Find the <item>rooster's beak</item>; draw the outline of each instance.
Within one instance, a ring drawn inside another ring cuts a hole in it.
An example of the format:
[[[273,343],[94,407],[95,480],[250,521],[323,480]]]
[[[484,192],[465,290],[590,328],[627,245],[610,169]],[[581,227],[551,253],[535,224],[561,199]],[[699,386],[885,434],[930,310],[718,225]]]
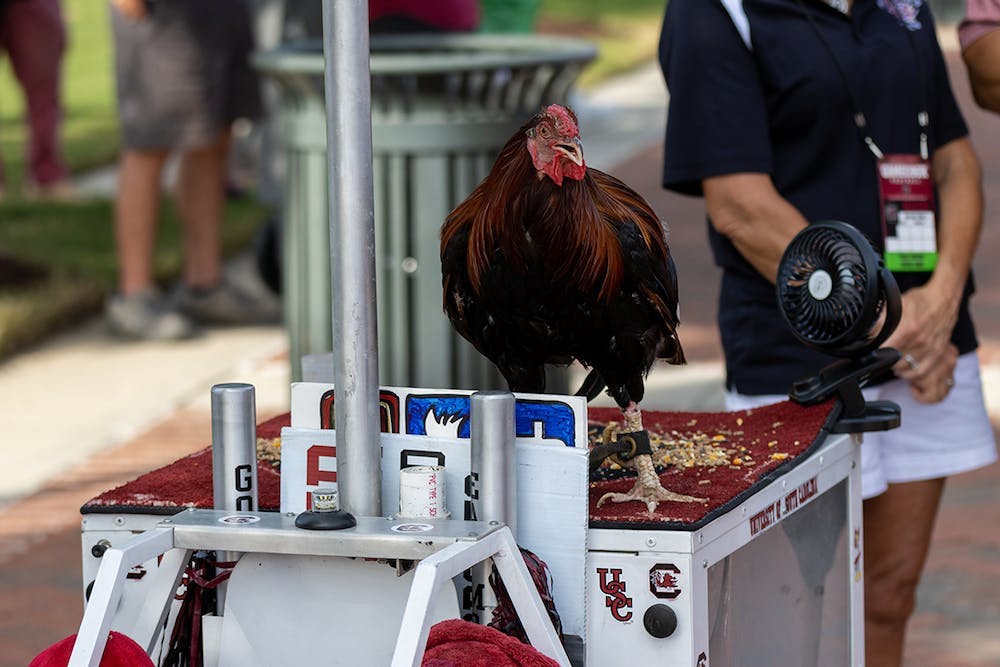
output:
[[[555,144],[554,148],[563,154],[574,163],[579,166],[583,165],[583,152],[582,145],[579,139],[575,137],[569,142],[565,143],[559,143]]]

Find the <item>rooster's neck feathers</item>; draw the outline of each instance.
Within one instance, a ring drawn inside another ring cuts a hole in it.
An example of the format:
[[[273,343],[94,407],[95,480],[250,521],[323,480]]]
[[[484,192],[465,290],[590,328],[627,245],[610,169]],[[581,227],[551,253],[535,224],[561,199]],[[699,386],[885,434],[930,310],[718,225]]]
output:
[[[567,180],[559,187],[546,178],[539,179],[519,132],[504,147],[490,173],[471,195],[450,214],[442,231],[443,248],[460,229],[469,229],[467,268],[471,286],[478,292],[484,273],[500,254],[509,266],[525,271],[530,257],[541,257],[546,271],[553,279],[567,280],[579,291],[595,291],[604,302],[613,297],[621,288],[625,272],[624,259],[615,228],[624,224],[636,224],[647,246],[658,256],[664,257],[667,253],[659,220],[640,196],[615,178],[590,168],[581,181]]]

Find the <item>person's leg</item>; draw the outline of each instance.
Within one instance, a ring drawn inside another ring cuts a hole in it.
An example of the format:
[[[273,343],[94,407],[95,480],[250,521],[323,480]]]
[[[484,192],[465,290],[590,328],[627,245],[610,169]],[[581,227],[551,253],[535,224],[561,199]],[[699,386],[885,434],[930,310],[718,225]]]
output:
[[[202,289],[216,287],[221,281],[221,232],[223,216],[225,179],[227,162],[228,132],[210,145],[186,150],[181,159],[176,192],[176,200],[182,223],[185,263],[183,281],[189,287]]]
[[[864,534],[866,667],[897,667],[901,665],[906,626],[915,606],[915,594],[926,559],[939,503],[944,486],[944,478],[923,481],[890,484],[884,493],[863,501]]]
[[[119,269],[118,292],[125,296],[153,287],[153,255],[157,232],[160,201],[160,184],[163,168],[168,154],[166,150],[144,150],[124,149],[119,164],[119,179],[115,202],[114,216]]]
[[[185,151],[181,162],[176,193],[184,234],[185,267],[181,285],[175,295],[175,302],[179,310],[198,322],[226,324],[271,323],[279,321],[281,315],[280,304],[240,285],[230,284],[223,279],[221,256],[221,234],[225,196],[225,179],[227,166],[228,136],[227,132],[208,146]]]
[[[61,157],[59,130],[62,113],[60,95],[60,76],[61,62],[66,44],[66,35],[59,0],[25,0],[8,3],[4,20],[7,25],[5,44],[13,70],[24,91],[27,107],[30,135],[28,172],[33,183],[44,191],[53,187],[53,195],[62,194],[68,174]]]
[[[186,338],[196,333],[192,323],[170,306],[155,284],[153,263],[160,201],[160,179],[168,153],[165,149],[159,150],[125,149],[120,160],[119,177],[114,216],[119,268],[118,292],[110,296],[106,304],[105,317],[113,333],[126,338],[172,340]]]

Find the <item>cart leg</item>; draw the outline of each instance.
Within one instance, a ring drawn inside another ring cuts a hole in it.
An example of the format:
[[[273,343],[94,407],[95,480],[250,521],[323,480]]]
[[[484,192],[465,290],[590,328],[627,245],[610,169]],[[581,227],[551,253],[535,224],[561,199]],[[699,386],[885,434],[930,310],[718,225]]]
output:
[[[131,568],[152,558],[161,555],[173,548],[173,530],[169,528],[158,528],[146,532],[128,541],[120,548],[110,548],[104,554],[77,636],[68,667],[98,667],[102,658],[114,613],[120,600],[126,575]]]
[[[865,661],[864,610],[863,553],[863,512],[861,490],[861,453],[859,448],[862,444],[862,434],[855,434],[853,454],[854,460],[848,480],[848,499],[849,507],[847,528],[849,532],[847,543],[849,554],[851,572],[850,587],[850,615],[851,663],[852,667],[864,667]]]
[[[169,613],[174,597],[193,552],[189,550],[179,549],[172,549],[163,555],[157,570],[157,578],[151,587],[146,597],[146,601],[139,613],[131,638],[144,647],[147,653],[152,655],[161,631]]]
[[[450,580],[473,565],[492,557],[532,645],[543,653],[555,659],[561,665],[568,666],[570,662],[540,599],[509,529],[504,527],[475,542],[456,543],[421,561],[416,570],[391,665],[395,667],[419,667],[422,658],[430,628],[429,612],[434,591],[445,581]]]

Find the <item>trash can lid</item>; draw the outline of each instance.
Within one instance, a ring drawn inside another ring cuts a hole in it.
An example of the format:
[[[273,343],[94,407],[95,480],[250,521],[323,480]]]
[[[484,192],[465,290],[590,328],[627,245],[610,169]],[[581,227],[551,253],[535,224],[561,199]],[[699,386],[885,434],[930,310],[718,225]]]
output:
[[[529,34],[502,34],[449,33],[445,34],[400,34],[371,36],[371,50],[370,69],[372,74],[431,74],[504,68],[523,68],[588,62],[596,56],[596,47],[589,42],[564,36]],[[294,43],[254,55],[254,64],[264,72],[273,73],[322,74],[324,67],[322,43],[314,40]]]

